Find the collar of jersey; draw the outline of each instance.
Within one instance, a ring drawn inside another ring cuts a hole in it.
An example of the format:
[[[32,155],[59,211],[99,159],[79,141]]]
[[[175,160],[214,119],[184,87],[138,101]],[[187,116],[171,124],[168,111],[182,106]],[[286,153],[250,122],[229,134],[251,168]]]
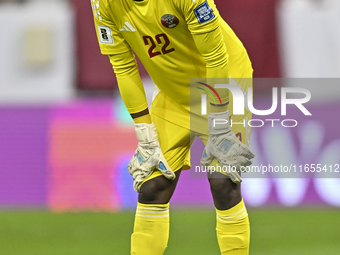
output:
[[[143,5],[147,3],[149,0],[137,1],[135,1],[133,0],[134,3],[139,5]]]

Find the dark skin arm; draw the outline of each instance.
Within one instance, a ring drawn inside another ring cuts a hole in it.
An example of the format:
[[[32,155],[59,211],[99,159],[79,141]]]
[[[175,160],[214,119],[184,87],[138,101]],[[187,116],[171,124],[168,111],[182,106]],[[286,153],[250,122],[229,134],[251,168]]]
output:
[[[144,109],[144,110],[137,113],[130,114],[133,119],[135,124],[139,124],[143,123],[150,124],[152,123],[148,108]]]

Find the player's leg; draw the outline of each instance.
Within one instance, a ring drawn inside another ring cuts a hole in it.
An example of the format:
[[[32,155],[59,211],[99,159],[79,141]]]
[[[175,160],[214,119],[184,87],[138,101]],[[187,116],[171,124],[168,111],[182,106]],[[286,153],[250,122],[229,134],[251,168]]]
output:
[[[222,255],[249,255],[250,229],[247,211],[241,195],[241,184],[235,184],[223,173],[214,172],[208,174],[208,177],[216,211],[217,217],[216,229],[217,231],[217,237],[220,249]],[[249,127],[245,127],[242,125],[233,125],[232,130],[241,141],[247,145],[250,133]],[[251,113],[247,112],[245,116],[233,116],[232,118],[234,123],[242,123],[244,119],[251,119]],[[208,137],[207,135],[201,137],[202,141],[206,144]],[[219,164],[216,158],[211,164],[211,166]]]
[[[222,255],[249,255],[250,233],[250,228],[248,215],[241,193],[241,184],[235,184],[226,176],[220,173],[215,173],[209,176],[210,185],[216,209],[217,219],[216,228],[218,241]],[[250,129],[248,126],[245,127],[241,125],[236,125],[231,128],[237,136],[244,144],[249,145]],[[247,112],[246,116],[233,116],[232,118],[235,123],[242,123],[244,119],[251,119],[251,113]]]
[[[139,203],[148,204],[165,204],[169,203],[175,189],[180,176],[181,170],[180,168],[179,170],[175,171],[176,176],[176,180],[170,180],[166,178],[162,175],[154,178],[145,182],[142,186],[140,192],[138,196],[138,201]]]
[[[211,192],[212,194],[215,207],[219,210],[227,210],[233,207],[238,204],[242,200],[241,189],[241,185],[233,183],[228,177],[223,174],[216,172],[209,174],[208,178],[210,185]],[[214,161],[213,160],[213,164],[218,162]]]
[[[241,184],[235,184],[226,176],[220,173],[209,174],[209,182],[216,210],[217,218],[216,228],[218,241],[222,255],[245,255],[249,254],[250,229],[248,215],[241,194]]]
[[[219,173],[214,173],[209,179],[211,189],[216,209],[217,219],[216,228],[218,241],[222,255],[249,255],[250,235],[250,229],[249,220],[246,208],[241,195],[241,184],[235,184],[227,177]],[[250,128],[247,123],[252,117],[250,110],[245,110],[245,115],[233,115],[233,99],[231,96],[229,107],[233,123],[239,123],[230,127],[235,134],[245,145],[249,146],[250,134]],[[249,78],[240,78],[235,80],[244,91],[244,95],[247,91],[248,87],[252,87],[252,68],[249,60],[246,60],[243,64],[244,68],[240,70],[238,65],[231,65],[230,74],[233,77],[251,77]],[[245,126],[241,124],[245,122]]]
[[[174,170],[177,178],[172,181],[167,179],[157,170],[142,184],[138,199],[138,204],[135,218],[134,231],[131,238],[131,254],[136,255],[162,255],[167,245],[169,234],[169,202],[177,184],[182,168],[190,163],[188,161],[190,145],[190,131],[166,121],[154,115],[152,119],[155,124],[157,129],[159,142],[165,157],[168,162],[170,167]]]
[[[169,201],[174,191],[180,175],[181,169],[175,172],[176,176],[175,180],[166,179],[163,175],[159,176],[145,182],[142,186],[139,195],[137,208],[135,217],[134,230],[131,239],[131,254],[136,255],[159,255],[163,254],[168,242],[169,234]]]

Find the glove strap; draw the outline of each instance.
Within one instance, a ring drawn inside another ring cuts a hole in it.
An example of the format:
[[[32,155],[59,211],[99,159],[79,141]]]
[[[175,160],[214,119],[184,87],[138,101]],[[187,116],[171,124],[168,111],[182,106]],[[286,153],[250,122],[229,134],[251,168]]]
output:
[[[209,133],[212,134],[218,134],[227,133],[231,132],[231,128],[229,124],[229,111],[225,111],[225,112],[214,113],[210,113],[208,116],[208,123]]]
[[[135,124],[135,129],[138,141],[142,143],[149,143],[158,140],[157,131],[155,127],[154,123],[150,124],[146,124],[142,123],[144,124]]]

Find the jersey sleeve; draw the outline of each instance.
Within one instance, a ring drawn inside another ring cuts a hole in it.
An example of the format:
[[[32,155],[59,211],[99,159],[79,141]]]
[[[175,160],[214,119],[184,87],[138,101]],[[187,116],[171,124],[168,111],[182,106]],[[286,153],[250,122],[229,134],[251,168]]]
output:
[[[91,4],[93,12],[95,28],[100,48],[102,54],[107,55],[119,54],[124,53],[131,50],[130,46],[128,44],[117,28],[112,18],[112,15],[108,6],[107,0],[91,0]]]
[[[228,69],[229,57],[222,33],[220,26],[219,26],[221,18],[213,0],[175,0],[177,4],[177,8],[181,11],[186,21],[188,27],[193,37],[196,46],[206,63],[207,72],[206,73],[206,78],[217,78],[221,79],[221,82],[226,82],[229,78],[229,73]],[[223,105],[229,101],[229,92],[226,90],[217,89],[218,92],[222,99]]]
[[[176,0],[175,5],[176,3],[178,9],[182,12],[187,24],[191,34],[200,34],[209,32],[215,30],[219,25],[219,20],[220,16],[218,11],[213,0]]]
[[[109,55],[109,57],[117,78],[119,90],[125,105],[130,114],[138,113],[148,108],[148,105],[144,89],[139,73],[137,65],[134,54],[130,51],[122,54]]]
[[[107,0],[91,0],[92,7],[96,32],[100,48],[102,54],[109,55],[110,60],[117,78],[119,90],[125,105],[130,114],[137,113],[148,108],[147,100],[134,55],[132,52],[131,48],[115,25],[113,17],[108,4]]]
[[[229,83],[229,68],[228,70],[229,57],[223,38],[220,27],[213,31],[203,34],[194,34],[193,38],[198,49],[206,63],[207,70],[206,74],[206,78],[214,78],[214,82],[222,83]],[[228,103],[230,94],[227,89],[216,89],[221,98],[223,104]]]

